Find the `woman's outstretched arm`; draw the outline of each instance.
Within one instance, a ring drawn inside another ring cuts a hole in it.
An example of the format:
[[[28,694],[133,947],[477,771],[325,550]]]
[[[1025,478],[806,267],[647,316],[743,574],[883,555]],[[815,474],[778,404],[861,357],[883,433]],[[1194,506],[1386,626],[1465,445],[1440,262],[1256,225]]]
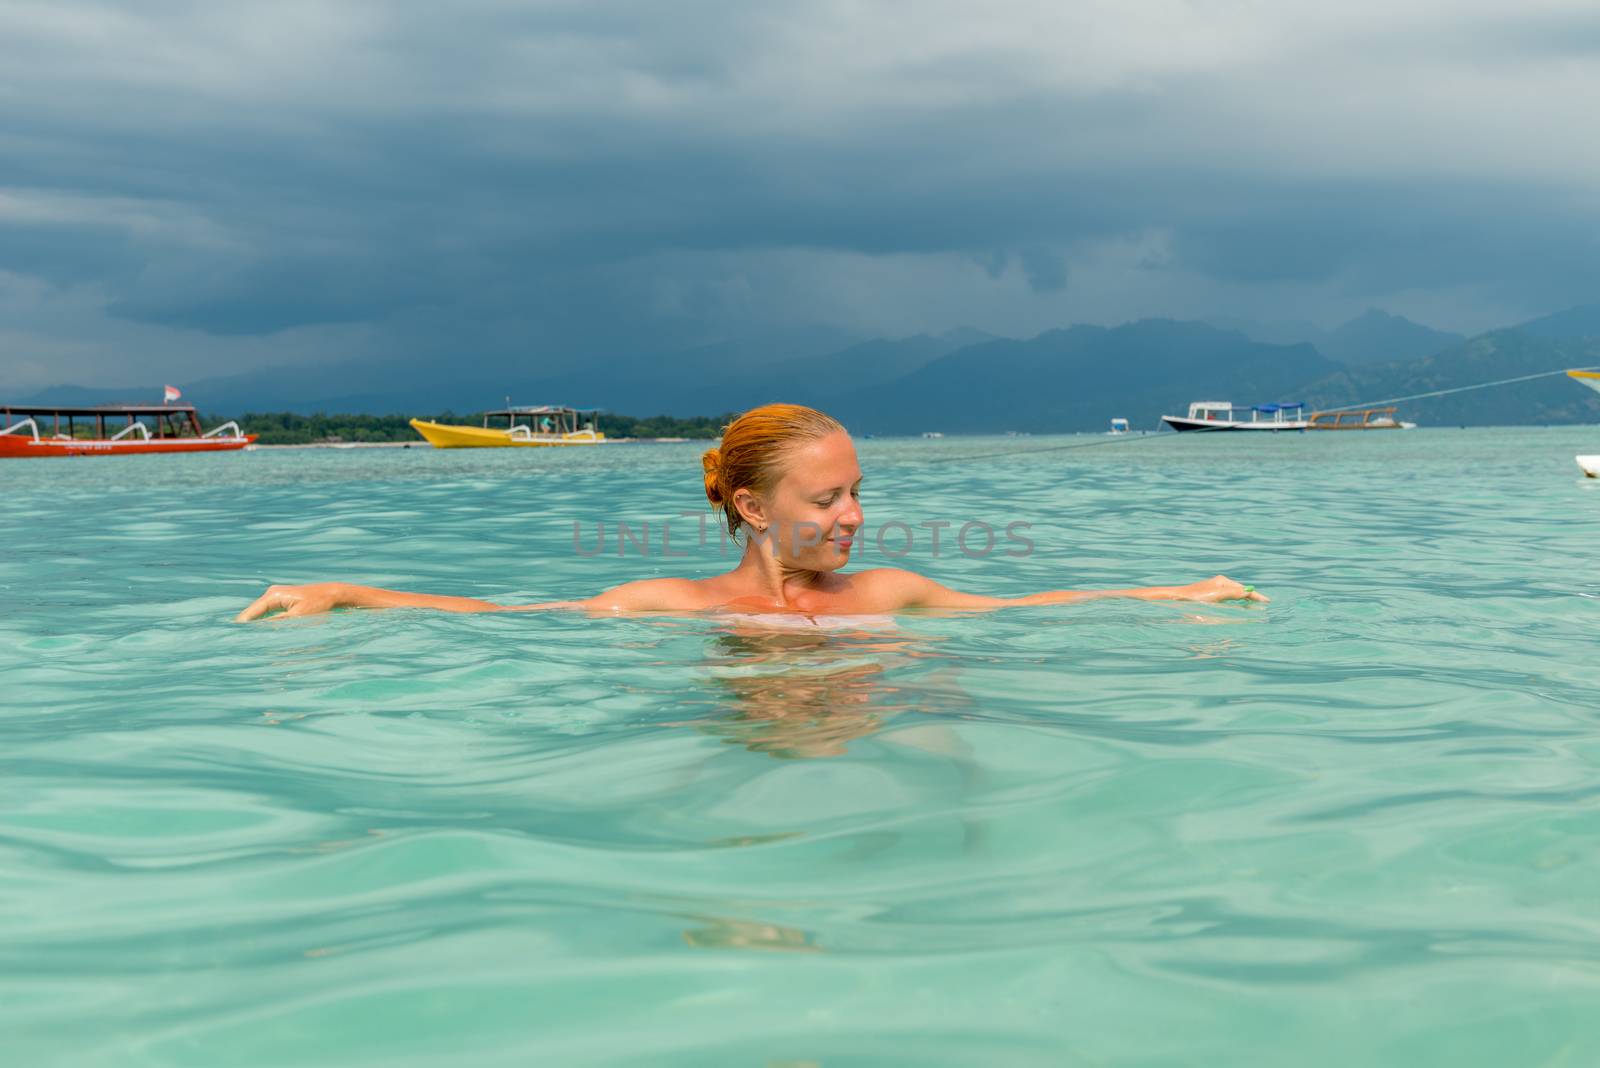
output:
[[[287,616],[315,615],[343,608],[383,609],[398,608],[420,608],[459,613],[540,611],[556,609],[579,609],[597,612],[663,611],[705,607],[692,579],[650,579],[623,584],[586,600],[545,602],[525,605],[504,605],[473,598],[415,593],[344,583],[320,583],[297,586],[274,585],[235,618],[235,622],[247,622],[278,611]]]
[[[965,593],[950,589],[933,580],[910,571],[884,569],[877,574],[894,587],[904,608],[984,609],[1076,603],[1093,599],[1116,598],[1210,602],[1233,600],[1265,602],[1270,599],[1253,589],[1221,575],[1189,585],[1097,590],[1053,590],[1012,598],[1005,598]]]
[[[314,615],[342,608],[425,608],[456,613],[520,611],[586,607],[586,602],[551,602],[519,606],[508,606],[472,598],[414,593],[343,583],[330,582],[296,586],[273,585],[235,618],[235,622],[247,622],[275,612],[290,616]]]

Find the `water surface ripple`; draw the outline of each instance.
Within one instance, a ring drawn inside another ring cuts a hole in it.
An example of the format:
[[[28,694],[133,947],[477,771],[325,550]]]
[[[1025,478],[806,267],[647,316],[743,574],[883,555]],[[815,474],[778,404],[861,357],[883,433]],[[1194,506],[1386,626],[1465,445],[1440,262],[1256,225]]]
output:
[[[267,583],[334,578],[515,601],[576,596],[637,576],[709,574],[732,559],[699,538],[698,451],[690,444],[551,451],[336,450],[8,463],[0,475],[10,534],[0,562],[0,1022],[13,1063],[96,1065],[1188,1065],[1575,1065],[1600,1063],[1600,665],[1600,573],[1594,566],[1600,483],[1582,481],[1571,456],[1600,450],[1600,430],[1566,429],[1168,439],[1065,450],[1090,438],[862,442],[868,524],[903,521],[915,540],[869,541],[859,563],[912,565],[958,587],[999,592],[1187,580],[1225,571],[1270,591],[1270,607],[1120,603],[788,631],[723,620],[351,613],[238,627],[226,621]],[[1031,554],[967,557],[952,541],[964,522],[1026,523]],[[616,550],[616,523],[651,526],[650,554]],[[936,555],[924,523],[950,522]]]

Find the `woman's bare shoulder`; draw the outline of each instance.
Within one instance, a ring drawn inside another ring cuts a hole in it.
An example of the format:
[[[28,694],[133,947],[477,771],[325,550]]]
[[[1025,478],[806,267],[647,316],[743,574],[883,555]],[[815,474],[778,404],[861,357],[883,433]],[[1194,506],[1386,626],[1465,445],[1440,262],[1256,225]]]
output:
[[[922,595],[937,584],[924,576],[910,570],[886,567],[860,571],[849,576],[850,584],[858,594],[870,598],[875,606],[888,605],[890,610],[915,604]]]
[[[669,611],[695,611],[717,606],[720,601],[714,581],[682,578],[661,578],[634,581],[609,589],[582,603],[583,607],[593,610],[628,612]]]
[[[850,575],[851,581],[865,588],[902,588],[910,590],[918,588],[930,580],[914,571],[898,568],[883,567],[864,570]]]
[[[1004,599],[952,590],[933,579],[913,571],[896,568],[878,568],[858,573],[853,577],[864,602],[873,605],[874,611],[893,611],[916,608],[991,608],[1009,603]]]

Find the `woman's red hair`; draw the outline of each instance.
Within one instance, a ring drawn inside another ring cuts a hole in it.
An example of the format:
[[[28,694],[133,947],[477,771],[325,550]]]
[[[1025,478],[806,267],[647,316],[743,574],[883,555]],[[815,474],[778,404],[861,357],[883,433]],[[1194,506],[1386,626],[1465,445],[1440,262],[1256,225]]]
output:
[[[787,454],[794,448],[844,430],[842,425],[826,414],[802,405],[774,403],[748,410],[724,428],[720,447],[707,450],[702,456],[705,492],[712,506],[723,510],[730,535],[736,540],[743,521],[733,501],[734,493],[741,488],[748,488],[758,494],[767,494],[778,482],[784,473]]]

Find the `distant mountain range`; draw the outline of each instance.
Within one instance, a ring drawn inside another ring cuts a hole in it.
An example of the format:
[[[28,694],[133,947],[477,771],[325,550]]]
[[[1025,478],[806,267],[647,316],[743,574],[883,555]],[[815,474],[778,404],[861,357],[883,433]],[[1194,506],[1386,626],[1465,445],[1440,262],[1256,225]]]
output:
[[[578,370],[544,374],[536,364],[462,378],[457,365],[350,364],[278,368],[184,384],[186,397],[210,415],[276,411],[364,413],[478,411],[504,402],[587,404],[630,415],[714,415],[780,399],[812,404],[835,413],[856,431],[883,434],[1102,430],[1113,415],[1153,430],[1164,413],[1182,413],[1193,400],[1230,400],[1242,405],[1290,399],[1321,407],[1370,402],[1567,367],[1600,365],[1600,305],[1594,303],[1468,339],[1374,309],[1329,332],[1306,324],[1143,320],[1112,328],[1079,325],[1024,339],[1001,338],[970,329],[896,339],[868,338],[829,328],[807,328],[672,352],[624,355]],[[1557,375],[1537,381],[1402,404],[1402,416],[1425,424],[1469,425],[1600,422],[1600,396]],[[91,404],[159,397],[159,383],[125,390],[58,386],[12,403]]]
[[[1377,309],[1370,310],[1328,332],[1308,323],[1260,323],[1243,320],[1214,320],[1213,325],[1236,330],[1257,341],[1280,344],[1302,342],[1311,344],[1327,357],[1349,366],[1413,359],[1434,355],[1467,339],[1462,335],[1434,329]]]
[[[854,388],[817,399],[852,427],[876,433],[1028,431],[1103,429],[1111,416],[1122,416],[1151,428],[1163,410],[1183,409],[1189,400],[1213,397],[1220,390],[1245,398],[1283,398],[1305,382],[1332,376],[1345,369],[1307,344],[1270,345],[1201,323],[1145,320],[1114,328],[1079,326],[1047,332],[1029,340],[1000,339],[958,349],[878,388]]]

